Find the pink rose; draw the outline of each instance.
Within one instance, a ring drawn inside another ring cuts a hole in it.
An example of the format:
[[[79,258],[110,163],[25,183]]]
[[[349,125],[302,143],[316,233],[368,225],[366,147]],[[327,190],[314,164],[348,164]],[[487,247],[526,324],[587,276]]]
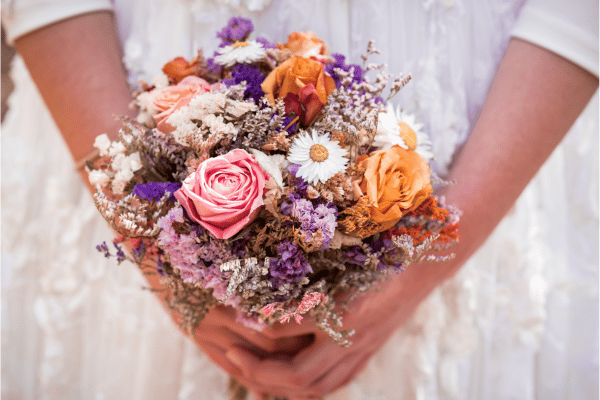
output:
[[[211,89],[211,85],[203,79],[195,76],[187,76],[180,81],[177,85],[169,86],[158,90],[154,97],[153,104],[156,108],[162,112],[153,116],[158,128],[161,132],[168,133],[173,130],[173,127],[166,123],[166,119],[176,110],[187,105],[194,96],[205,93]]]
[[[255,219],[263,205],[263,194],[266,181],[270,179],[269,175],[263,171],[252,155],[243,150],[235,149],[223,156],[208,159],[200,164],[196,171],[186,178],[181,188],[175,193],[175,197],[185,208],[190,218],[201,225],[219,239],[226,239],[230,238]]]

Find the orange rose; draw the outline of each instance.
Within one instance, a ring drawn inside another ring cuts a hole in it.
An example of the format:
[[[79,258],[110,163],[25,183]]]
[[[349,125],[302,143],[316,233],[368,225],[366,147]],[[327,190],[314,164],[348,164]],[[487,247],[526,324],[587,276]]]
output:
[[[183,80],[186,76],[198,75],[200,71],[200,63],[198,59],[191,60],[193,61],[189,63],[185,58],[181,57],[177,57],[163,66],[162,70],[164,74],[168,76],[173,82],[178,83]]]
[[[310,57],[315,57],[318,59],[326,58],[329,52],[328,48],[324,41],[316,37],[313,32],[293,32],[288,37],[288,42],[285,44],[277,44],[278,48],[282,50],[286,49],[290,50],[292,54],[309,58]]]
[[[387,230],[396,224],[404,214],[415,209],[432,194],[429,167],[425,159],[415,152],[404,149],[396,145],[385,151],[373,152],[363,163],[366,168],[363,178],[359,186],[363,194],[365,194],[372,205],[371,210],[371,216],[374,221],[382,225],[382,230]]]
[[[325,73],[323,64],[315,60],[297,56],[293,56],[284,62],[271,72],[262,83],[261,87],[267,98],[271,104],[275,104],[275,98],[279,99],[284,98],[289,94],[297,95],[302,89],[311,83],[314,87],[317,95],[321,102],[325,104],[327,97],[336,87],[333,78]]]

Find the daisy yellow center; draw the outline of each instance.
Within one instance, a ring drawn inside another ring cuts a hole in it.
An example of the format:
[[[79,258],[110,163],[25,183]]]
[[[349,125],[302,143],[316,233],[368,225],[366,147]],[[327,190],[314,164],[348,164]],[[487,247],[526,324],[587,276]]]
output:
[[[250,44],[247,42],[237,42],[230,45],[234,48],[237,48],[249,46]]]
[[[401,121],[398,125],[400,129],[399,133],[405,143],[410,150],[415,150],[417,146],[417,138],[415,133],[411,127],[407,124]]]
[[[328,159],[329,153],[325,146],[318,144],[314,144],[310,147],[310,151],[309,155],[312,161],[317,162],[323,162]]]

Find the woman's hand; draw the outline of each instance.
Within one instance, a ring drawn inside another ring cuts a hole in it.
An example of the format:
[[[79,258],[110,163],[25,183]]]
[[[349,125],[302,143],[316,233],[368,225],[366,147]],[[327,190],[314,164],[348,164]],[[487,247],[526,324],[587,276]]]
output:
[[[355,329],[355,334],[350,338],[352,345],[346,348],[341,347],[317,328],[312,318],[306,316],[301,323],[277,324],[260,332],[249,331],[238,323],[229,324],[234,318],[223,319],[223,315],[211,313],[199,328],[203,336],[196,335],[197,342],[209,355],[248,388],[257,395],[268,394],[286,397],[293,400],[319,398],[349,383],[366,365],[375,352],[379,350],[398,327],[402,325],[412,314],[417,306],[434,287],[455,271],[454,267],[442,265],[413,265],[401,274],[395,276],[388,282],[381,284],[381,290],[367,292],[349,304],[349,310],[343,314],[343,329]]]

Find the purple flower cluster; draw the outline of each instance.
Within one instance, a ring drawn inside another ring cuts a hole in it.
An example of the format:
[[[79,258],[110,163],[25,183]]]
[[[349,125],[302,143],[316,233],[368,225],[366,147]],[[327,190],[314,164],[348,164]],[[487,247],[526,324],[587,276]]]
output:
[[[341,79],[335,71],[336,68],[339,68],[345,71],[350,71],[351,68],[354,68],[353,74],[353,78],[356,83],[362,82],[363,78],[363,72],[362,68],[358,65],[354,64],[347,65],[345,62],[345,56],[340,54],[332,54],[333,59],[334,57],[335,62],[327,64],[324,70],[331,75],[335,82],[337,88],[339,88],[341,84]]]
[[[175,223],[182,223],[185,221],[183,208],[179,207],[174,207],[162,218],[158,222],[158,226],[162,229],[157,240],[158,245],[170,256],[170,260],[173,267],[179,270],[185,282],[197,282],[201,280],[205,280],[210,272],[214,273],[216,272],[211,270],[212,266],[224,263],[233,259],[243,257],[243,252],[238,248],[233,249],[228,246],[222,240],[213,239],[209,237],[208,240],[200,240],[198,236],[203,231],[199,230],[193,230],[188,234],[177,233],[173,225]]]
[[[352,264],[360,266],[364,265],[367,258],[360,246],[353,246],[345,252],[344,259],[347,264]]]
[[[113,245],[117,251],[115,255],[117,259],[117,263],[119,264],[124,261],[125,261],[127,257],[126,256],[121,246],[120,247],[117,243],[113,242]],[[104,253],[104,257],[109,258],[113,256],[110,252],[110,251],[105,241],[101,244],[96,246],[96,250],[102,253]]]
[[[177,182],[149,182],[144,184],[137,184],[134,188],[132,192],[135,195],[143,199],[149,200],[153,202],[158,202],[167,191],[171,194],[170,201],[175,202],[176,200],[173,194],[181,187],[181,183]]]
[[[273,49],[277,48],[277,46],[273,44],[266,39],[262,38],[257,38],[256,41],[261,44],[262,44],[265,49]]]
[[[212,57],[207,59],[207,68],[210,73],[217,75],[221,75],[221,74],[223,67],[214,61],[214,56]],[[218,54],[215,51],[215,55]]]
[[[237,64],[232,72],[232,79],[229,79],[222,81],[228,86],[240,84],[244,81],[246,82],[246,88],[244,94],[244,99],[252,98],[255,103],[259,104],[264,94],[261,85],[265,78],[258,67],[244,64]]]
[[[218,38],[222,39],[222,45],[229,45],[235,42],[240,41],[245,41],[254,29],[254,27],[251,20],[239,17],[232,17],[229,21],[226,27],[217,33]]]
[[[387,238],[380,238],[374,241],[370,245],[371,249],[376,252],[380,252],[389,256],[395,256],[398,250],[391,239]],[[398,271],[403,267],[403,263],[395,263],[387,265],[383,263],[380,258],[380,262],[378,268],[380,270],[387,269],[388,267],[392,267]]]
[[[200,281],[204,276],[204,265],[199,257],[202,246],[198,242],[196,232],[192,231],[189,235],[179,234],[174,230],[173,223],[184,223],[183,209],[179,207],[174,207],[163,217],[158,222],[161,231],[157,239],[157,243],[165,252],[169,254],[171,263],[173,267],[179,270],[184,281],[192,283]]]
[[[270,264],[270,279],[276,288],[277,287],[285,283],[295,283],[300,281],[308,273],[314,272],[306,259],[302,250],[297,245],[290,241],[286,240],[277,246],[278,258],[276,262]]]
[[[207,271],[202,283],[202,286],[207,289],[213,289],[212,295],[219,300],[225,300],[224,305],[230,305],[235,308],[241,301],[241,299],[238,295],[234,294],[228,297],[227,297],[227,290],[229,283],[229,273],[222,273],[219,268],[215,266],[207,267]]]
[[[294,177],[293,182],[291,182],[291,185],[295,187],[298,192],[301,196],[305,196],[306,195],[306,191],[308,187],[308,182],[301,178],[297,178],[296,175],[298,171],[301,166],[300,164],[291,164],[287,166],[287,168],[291,175]]]
[[[300,221],[300,231],[304,236],[307,243],[320,244],[321,249],[327,249],[334,235],[335,229],[337,226],[337,221],[338,209],[332,204],[328,205],[324,204],[320,204],[314,207],[311,201],[306,199],[293,196],[289,196],[292,201],[291,216]]]

